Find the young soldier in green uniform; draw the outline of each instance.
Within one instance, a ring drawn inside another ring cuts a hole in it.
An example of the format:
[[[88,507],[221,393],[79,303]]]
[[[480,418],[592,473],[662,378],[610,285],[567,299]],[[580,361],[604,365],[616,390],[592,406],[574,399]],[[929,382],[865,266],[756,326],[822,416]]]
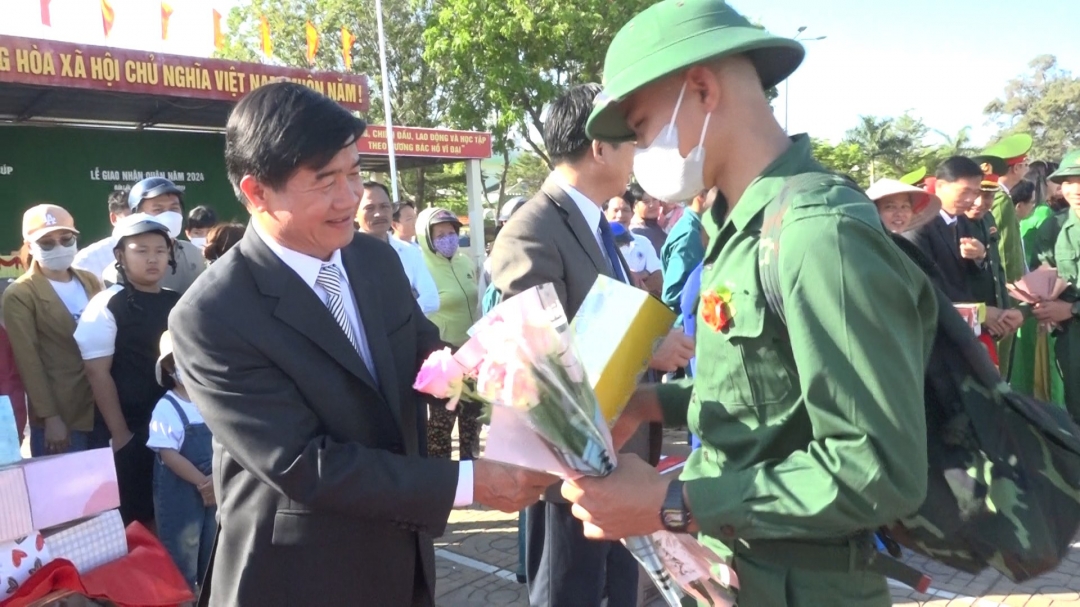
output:
[[[1061,192],[1070,207],[1070,213],[1058,237],[1054,255],[1060,277],[1070,283],[1071,288],[1057,301],[1036,306],[1035,315],[1041,321],[1057,323],[1061,329],[1055,344],[1057,364],[1065,385],[1065,406],[1074,419],[1080,422],[1080,324],[1076,321],[1080,314],[1080,215],[1080,148],[1066,155],[1059,168],[1048,178],[1061,186]]]
[[[636,139],[635,175],[645,190],[662,199],[681,200],[707,187],[718,187],[731,206],[716,204],[703,222],[710,237],[697,320],[697,370],[694,379],[643,388],[635,394],[613,432],[618,441],[644,419],[690,428],[701,440],[678,481],[661,475],[639,459],[621,455],[613,476],[564,483],[563,490],[591,538],[621,538],[666,529],[697,533],[709,547],[734,555],[743,607],[887,606],[892,602],[884,576],[852,565],[871,546],[868,531],[915,511],[925,498],[927,460],[923,396],[924,370],[936,329],[936,299],[929,280],[888,237],[874,205],[861,193],[822,174],[818,184],[799,189],[791,200],[778,243],[763,241],[761,233],[766,208],[792,176],[825,171],[812,157],[808,136],[788,137],[776,121],[763,91],[792,74],[805,54],[798,42],[769,35],[719,0],[663,0],[637,15],[615,36],[604,62],[604,91],[587,123],[590,138],[615,141]],[[758,273],[759,247],[779,245],[779,277],[786,322],[769,309]]]

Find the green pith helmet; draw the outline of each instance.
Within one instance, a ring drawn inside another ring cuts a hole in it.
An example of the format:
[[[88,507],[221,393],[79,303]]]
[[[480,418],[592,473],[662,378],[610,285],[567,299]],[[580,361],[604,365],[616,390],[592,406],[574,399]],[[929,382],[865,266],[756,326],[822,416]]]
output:
[[[794,40],[774,36],[750,22],[722,0],[662,0],[638,14],[619,30],[608,49],[605,59],[603,75],[603,92],[597,96],[587,124],[587,133],[592,140],[621,141],[633,139],[634,135],[617,105],[635,91],[664,77],[704,62],[738,54],[746,55],[755,65],[764,88],[770,88],[787,78],[801,63],[805,54],[803,46]]]
[[[1058,169],[1047,178],[1051,181],[1060,184],[1070,177],[1080,177],[1080,149],[1076,149],[1067,153],[1063,159]]]

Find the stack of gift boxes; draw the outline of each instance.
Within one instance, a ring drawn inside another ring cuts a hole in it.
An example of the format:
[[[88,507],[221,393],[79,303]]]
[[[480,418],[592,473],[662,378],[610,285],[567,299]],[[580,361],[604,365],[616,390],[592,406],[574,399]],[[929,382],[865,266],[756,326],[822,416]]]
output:
[[[68,454],[23,460],[6,448],[0,449],[0,473],[0,603],[11,595],[32,575],[53,559],[69,560],[80,574],[128,555],[128,549],[124,526],[119,513],[119,495],[112,451],[107,448]],[[7,434],[7,425],[0,423],[0,434]]]

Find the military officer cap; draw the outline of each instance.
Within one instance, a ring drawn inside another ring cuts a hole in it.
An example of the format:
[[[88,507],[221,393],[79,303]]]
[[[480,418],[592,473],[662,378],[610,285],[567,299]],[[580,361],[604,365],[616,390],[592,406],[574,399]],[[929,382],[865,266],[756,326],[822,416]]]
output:
[[[913,186],[923,181],[927,175],[927,168],[924,166],[910,172],[899,178],[898,181],[904,184]]]
[[[997,157],[1003,159],[1007,166],[1011,166],[1022,163],[1027,160],[1027,155],[1032,148],[1033,142],[1031,135],[1024,133],[1020,133],[1005,137],[993,145],[983,150],[982,155]],[[996,173],[1000,175],[1007,171],[1007,169],[1001,173]]]
[[[981,182],[980,187],[981,191],[986,192],[996,192],[1000,190],[999,181],[999,177],[994,174],[986,174]]]
[[[1075,149],[1066,154],[1057,170],[1048,177],[1050,181],[1060,184],[1070,177],[1080,177],[1080,149]]]
[[[1005,175],[1008,171],[1009,166],[1006,160],[1001,157],[984,153],[980,155],[970,158],[983,169],[984,175],[999,177]]]
[[[801,63],[805,54],[803,46],[795,40],[775,36],[753,24],[722,0],[662,0],[639,13],[620,29],[609,46],[605,59],[603,75],[603,92],[594,100],[594,107],[587,123],[587,133],[592,140],[623,141],[633,139],[634,134],[617,106],[631,94],[649,84],[703,62],[740,54],[749,58],[755,66],[764,88],[773,87],[791,75]]]

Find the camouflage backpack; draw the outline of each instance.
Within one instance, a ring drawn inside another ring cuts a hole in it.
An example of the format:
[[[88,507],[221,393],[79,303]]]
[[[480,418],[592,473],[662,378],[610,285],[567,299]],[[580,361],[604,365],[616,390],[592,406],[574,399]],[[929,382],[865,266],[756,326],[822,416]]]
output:
[[[1080,430],[1063,409],[1014,392],[998,373],[986,350],[940,289],[935,288],[938,300],[937,334],[925,375],[925,403],[929,470],[926,500],[917,512],[877,532],[894,557],[901,556],[897,543],[954,568],[975,574],[990,566],[1017,583],[1057,568],[1080,527]],[[792,199],[801,190],[820,185],[824,176],[836,185],[861,191],[858,185],[839,175],[812,173],[789,177],[779,195],[766,207],[761,239],[774,244],[759,248],[759,275],[770,310],[786,323],[776,261],[784,216]],[[863,566],[912,585],[921,583],[905,566],[871,550]],[[892,240],[929,276],[934,276],[937,268],[916,246],[895,234]]]

